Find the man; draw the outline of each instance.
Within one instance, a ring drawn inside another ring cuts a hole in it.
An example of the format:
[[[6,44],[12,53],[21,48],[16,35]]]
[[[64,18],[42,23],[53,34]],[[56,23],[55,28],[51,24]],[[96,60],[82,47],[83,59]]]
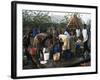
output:
[[[86,27],[86,24],[84,24],[84,29],[82,30],[83,40],[84,45],[84,49],[83,53],[86,53],[84,52],[88,51],[88,53],[90,53],[90,49],[88,47],[88,35]]]

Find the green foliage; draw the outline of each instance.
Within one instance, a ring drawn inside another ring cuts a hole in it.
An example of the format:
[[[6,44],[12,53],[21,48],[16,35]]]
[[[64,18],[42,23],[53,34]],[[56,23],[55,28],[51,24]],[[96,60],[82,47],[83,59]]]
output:
[[[51,23],[51,18],[52,17],[48,16],[49,12],[35,11],[31,10],[23,10],[23,27],[29,26],[34,27],[41,27],[41,25],[47,23]]]
[[[23,22],[23,28],[25,32],[28,30],[32,30],[32,28],[36,27],[40,29],[42,31],[47,31],[49,27],[55,27],[60,28],[58,27],[65,28],[66,28],[66,26],[68,22],[68,15],[64,15],[64,16],[60,23],[54,22],[53,22],[51,18],[53,17],[49,16],[49,12],[43,11],[29,10],[22,10],[23,20],[22,18]]]

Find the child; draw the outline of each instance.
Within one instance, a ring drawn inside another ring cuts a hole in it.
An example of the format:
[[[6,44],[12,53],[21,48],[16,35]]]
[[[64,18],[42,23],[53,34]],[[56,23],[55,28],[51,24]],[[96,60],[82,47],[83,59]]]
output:
[[[77,57],[81,57],[83,54],[83,43],[80,37],[79,36],[76,42],[76,55]]]
[[[61,46],[58,38],[56,41],[56,42],[53,47],[53,60],[55,61],[59,61],[60,59],[61,50]]]

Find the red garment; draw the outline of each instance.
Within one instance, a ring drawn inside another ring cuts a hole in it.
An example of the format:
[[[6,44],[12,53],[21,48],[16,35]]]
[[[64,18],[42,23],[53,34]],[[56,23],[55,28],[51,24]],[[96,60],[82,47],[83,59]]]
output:
[[[37,49],[35,48],[28,48],[29,55],[30,53],[33,57],[36,53]]]

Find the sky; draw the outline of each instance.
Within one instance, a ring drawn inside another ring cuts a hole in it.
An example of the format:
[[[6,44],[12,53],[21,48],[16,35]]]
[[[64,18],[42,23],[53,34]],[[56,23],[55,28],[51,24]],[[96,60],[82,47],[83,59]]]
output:
[[[69,13],[65,13],[55,12],[49,12],[49,16],[51,16],[53,21],[58,22],[59,23],[64,17],[64,15],[68,15],[69,19],[71,17],[73,13],[67,12]],[[89,19],[90,21],[91,19],[91,14],[87,13],[79,13],[81,18],[83,21],[83,22],[87,23]]]
[[[59,23],[66,18],[63,16],[68,16],[69,20],[70,18],[75,12],[63,12],[55,11],[57,12],[53,11],[51,12],[50,10],[48,15],[51,16],[52,23],[53,22]],[[89,13],[78,13],[80,17],[81,18],[83,23],[87,24],[90,19],[91,21],[91,14]],[[47,11],[43,12],[45,11],[42,12],[45,13]],[[34,11],[34,10],[33,9],[33,11]]]

